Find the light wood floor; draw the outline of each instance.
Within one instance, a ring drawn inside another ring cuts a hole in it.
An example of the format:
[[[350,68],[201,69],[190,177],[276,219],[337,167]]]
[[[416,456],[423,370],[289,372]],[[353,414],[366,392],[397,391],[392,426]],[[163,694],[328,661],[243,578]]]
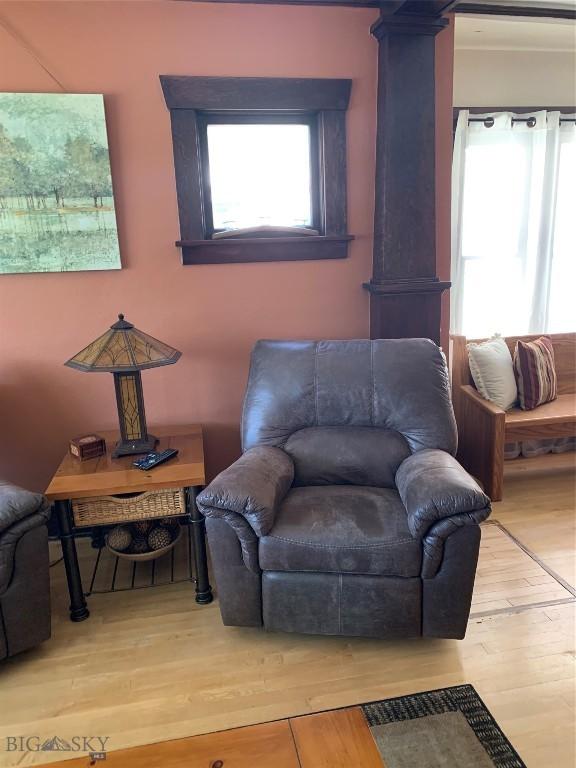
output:
[[[90,598],[91,618],[80,625],[68,622],[62,566],[54,568],[54,619],[52,639],[42,647],[5,662],[0,669],[0,767],[47,763],[48,753],[9,753],[2,751],[6,735],[62,736],[93,734],[109,736],[107,748],[111,750],[288,717],[461,683],[473,684],[529,768],[573,768],[575,763],[574,728],[575,711],[574,610],[571,594],[523,552],[517,550],[496,526],[485,526],[472,618],[465,641],[416,640],[384,641],[269,634],[256,629],[224,628],[216,605],[196,606],[189,584]],[[493,516],[567,581],[574,585],[574,475],[567,471],[551,474],[519,475],[506,481],[504,501],[494,505]],[[532,607],[525,604],[553,602],[558,604]]]

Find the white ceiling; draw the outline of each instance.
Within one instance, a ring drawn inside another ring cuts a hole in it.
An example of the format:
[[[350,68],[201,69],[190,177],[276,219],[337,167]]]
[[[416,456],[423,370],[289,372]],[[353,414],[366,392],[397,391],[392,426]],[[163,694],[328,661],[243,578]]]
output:
[[[571,20],[494,16],[461,14],[455,17],[455,49],[518,50],[553,51],[576,51],[576,22]],[[538,0],[541,5],[544,0]]]

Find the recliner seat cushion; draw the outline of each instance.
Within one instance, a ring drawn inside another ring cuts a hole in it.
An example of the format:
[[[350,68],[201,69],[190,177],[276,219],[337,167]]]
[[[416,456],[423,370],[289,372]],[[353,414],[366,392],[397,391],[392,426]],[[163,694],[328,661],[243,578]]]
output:
[[[411,453],[406,439],[397,431],[373,427],[358,427],[350,426],[334,427],[327,426],[305,428],[294,432],[285,443],[284,449],[294,461],[294,484],[300,486],[344,484],[394,488],[396,471],[400,465]]]
[[[336,485],[291,488],[280,507],[270,534],[259,539],[259,566],[266,571],[309,571],[313,572],[369,574],[407,577],[420,576],[422,556],[422,541],[412,537],[408,528],[406,511],[396,490],[359,486]]]

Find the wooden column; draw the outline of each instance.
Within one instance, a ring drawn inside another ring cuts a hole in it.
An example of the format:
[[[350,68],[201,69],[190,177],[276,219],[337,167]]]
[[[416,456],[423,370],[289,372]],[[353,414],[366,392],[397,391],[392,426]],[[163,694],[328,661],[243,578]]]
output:
[[[377,131],[373,271],[372,279],[365,286],[370,293],[370,338],[397,338],[426,337],[440,342],[441,294],[450,286],[450,282],[440,282],[436,274],[435,169],[435,35],[449,23],[439,16],[397,15],[382,15],[370,30],[379,43],[378,68]]]

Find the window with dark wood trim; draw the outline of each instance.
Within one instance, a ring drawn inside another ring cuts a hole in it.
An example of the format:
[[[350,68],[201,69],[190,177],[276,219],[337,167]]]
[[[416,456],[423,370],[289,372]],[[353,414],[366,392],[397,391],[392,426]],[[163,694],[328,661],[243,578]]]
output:
[[[345,121],[351,86],[351,80],[333,79],[264,78],[238,78],[161,76],[160,80],[171,117],[174,158],[180,225],[180,238],[176,243],[182,250],[183,264],[195,264],[260,261],[326,259],[347,257],[347,244],[353,237],[347,233],[346,214],[346,136]],[[259,236],[241,235],[215,239],[210,183],[208,145],[208,126],[215,123],[235,124],[294,123],[308,125],[310,133],[310,194],[311,220],[308,226],[317,231],[317,235],[292,233],[288,236],[282,233]]]

